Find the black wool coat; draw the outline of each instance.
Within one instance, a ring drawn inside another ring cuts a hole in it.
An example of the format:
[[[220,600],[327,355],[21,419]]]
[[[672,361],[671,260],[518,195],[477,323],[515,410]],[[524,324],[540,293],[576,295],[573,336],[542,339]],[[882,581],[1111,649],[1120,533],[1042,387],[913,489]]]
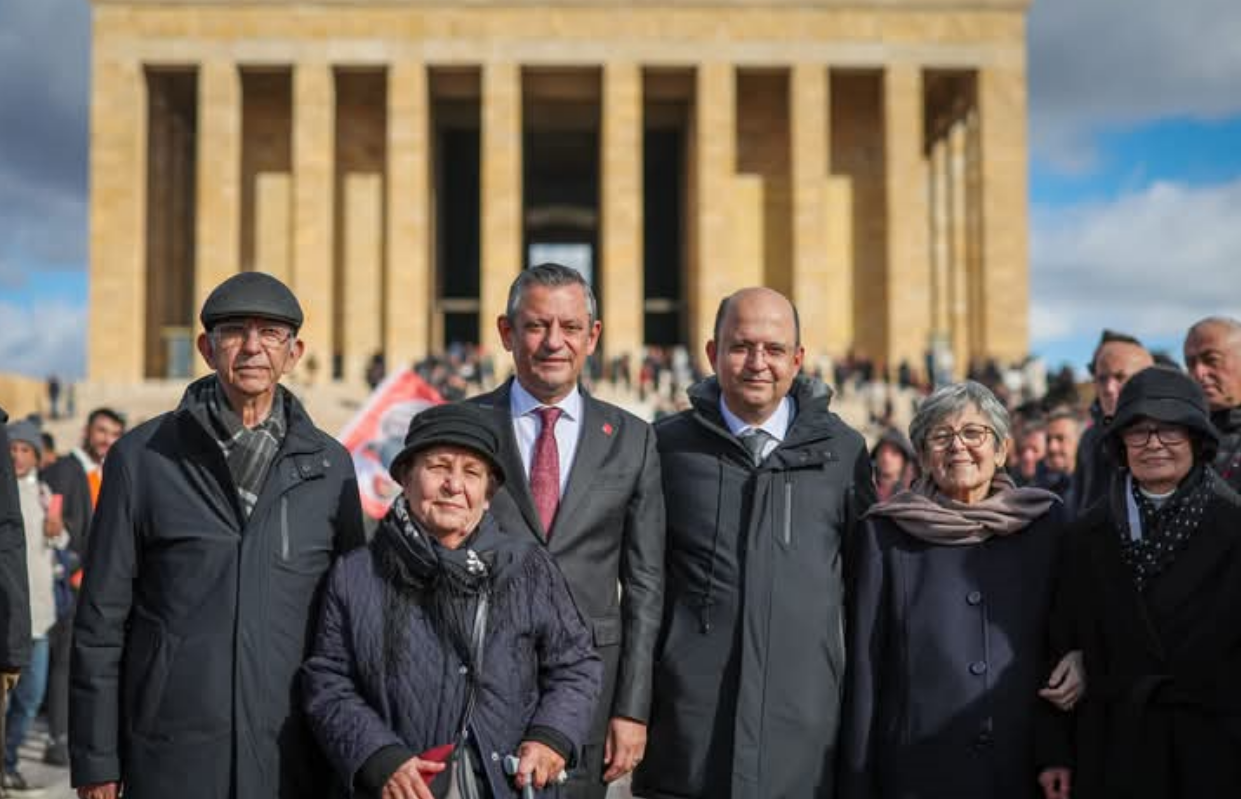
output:
[[[791,390],[797,409],[786,438],[757,468],[743,445],[729,430],[719,411],[719,385],[713,377],[691,390],[692,408],[656,424],[668,520],[667,579],[663,626],[655,670],[655,690],[646,756],[636,775],[634,793],[649,799],[700,797],[744,799],[829,799],[834,793],[836,751],[845,651],[843,631],[843,550],[861,515],[875,499],[870,460],[862,437],[828,409],[830,391],[819,382],[798,377]]]
[[[1079,708],[1077,767],[1073,787],[1073,799],[1191,799],[1241,796],[1241,600],[1241,498],[1217,480],[1199,528],[1169,568],[1139,593],[1120,557],[1120,540],[1115,520],[1123,511],[1122,496],[1109,496],[1069,530],[1073,546],[1070,573],[1075,597],[1073,617],[1085,656],[1090,689]]]
[[[296,398],[286,394],[287,433],[268,474],[252,515],[246,519],[220,446],[185,407],[158,417],[125,434],[108,453],[99,504],[92,526],[73,635],[70,684],[70,745],[72,780],[75,785],[121,780],[127,799],[314,799],[330,786],[326,761],[316,748],[302,712],[296,675],[309,650],[316,608],[329,567],[338,554],[363,542],[360,500],[351,459],[338,442],[314,426]]]
[[[841,799],[1033,799],[1041,795],[1036,778],[1041,767],[1067,764],[1061,751],[1036,752],[1036,728],[1068,721],[1037,695],[1054,665],[1051,619],[1065,515],[1059,503],[1022,531],[973,545],[953,546],[928,543],[905,532],[889,517],[870,517],[859,535],[850,598],[845,722],[842,732]],[[1049,749],[1064,739],[1053,735],[1038,735]]]
[[[0,670],[16,670],[28,664],[31,645],[31,617],[26,559],[26,538],[14,469],[9,450],[9,440],[5,427],[8,417],[4,410],[0,408],[0,648]]]

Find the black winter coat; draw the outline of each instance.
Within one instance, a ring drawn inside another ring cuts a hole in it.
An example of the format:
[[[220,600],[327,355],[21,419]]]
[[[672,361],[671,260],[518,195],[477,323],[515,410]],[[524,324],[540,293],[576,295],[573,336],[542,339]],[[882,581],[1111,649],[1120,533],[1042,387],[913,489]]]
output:
[[[1193,799],[1241,796],[1241,610],[1241,498],[1217,480],[1200,526],[1170,567],[1139,593],[1120,557],[1120,539],[1115,521],[1123,498],[1113,496],[1095,506],[1069,532],[1074,548],[1070,573],[1076,601],[1074,616],[1086,660],[1089,689],[1079,709],[1078,767],[1073,780],[1074,799]]]
[[[411,756],[456,740],[471,678],[461,655],[441,638],[421,605],[398,605],[410,618],[391,618],[393,589],[372,547],[341,559],[329,581],[312,656],[304,666],[307,712],[316,735],[344,786],[356,788],[363,766],[373,773],[376,756],[387,748],[385,778]],[[543,728],[569,744],[568,758],[585,741],[601,686],[603,667],[563,578],[547,551],[531,538],[502,534],[489,514],[467,544],[495,566],[495,582],[486,627],[482,673],[469,733],[488,778],[492,798],[519,795],[501,769],[503,756],[515,753],[532,728]],[[385,660],[385,621],[390,625],[404,625],[407,632],[398,667]]]
[[[28,665],[31,645],[31,617],[26,559],[26,539],[13,463],[11,459],[7,431],[4,426],[8,418],[7,413],[0,408],[0,648],[0,670],[11,671]]]
[[[834,793],[836,748],[845,653],[843,630],[843,549],[875,495],[870,462],[863,438],[828,409],[830,390],[815,381],[798,377],[791,392],[797,410],[785,440],[757,468],[719,413],[719,385],[713,377],[691,390],[693,408],[656,424],[668,521],[664,623],[656,661],[654,702],[645,759],[636,774],[634,793],[646,797],[709,797],[719,799],[825,799]]]
[[[1059,503],[1024,530],[974,545],[954,546],[931,544],[907,533],[888,517],[869,517],[859,537],[849,612],[849,653],[841,776],[841,799],[1020,799],[1041,796],[1036,777],[1043,766],[1067,765],[1064,751],[1035,752],[1036,726],[1066,724],[1068,719],[1036,695],[1053,668],[1050,621],[1065,515]],[[1050,746],[1064,739],[1042,734],[1038,739]]]
[[[335,555],[362,543],[361,505],[351,460],[339,443],[315,427],[296,399],[286,393],[287,432],[250,518],[245,518],[221,448],[187,408],[157,417],[123,436],[109,452],[97,511],[94,518],[74,629],[70,684],[70,750],[74,785],[122,780],[126,799],[313,799],[326,791],[327,763],[314,745],[301,709],[296,673],[308,652],[318,598]]]
[[[1072,480],[1071,497],[1073,503],[1071,517],[1079,515],[1107,494],[1118,466],[1112,452],[1102,443],[1111,419],[1104,417],[1100,404],[1095,400],[1090,409],[1093,424],[1083,432],[1079,442],[1076,463]]]
[[[1213,465],[1217,472],[1234,491],[1241,491],[1241,406],[1212,413],[1211,420],[1221,435],[1220,446]]]

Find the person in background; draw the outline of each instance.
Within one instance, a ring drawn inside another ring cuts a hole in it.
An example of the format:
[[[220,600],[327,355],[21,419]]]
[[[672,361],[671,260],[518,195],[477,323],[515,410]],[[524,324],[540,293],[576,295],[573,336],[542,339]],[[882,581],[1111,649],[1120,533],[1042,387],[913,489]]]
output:
[[[1188,332],[1184,345],[1185,366],[1204,391],[1210,411],[1212,423],[1220,434],[1220,442],[1213,466],[1227,484],[1235,490],[1241,491],[1241,321],[1226,317],[1209,317],[1196,323]]]
[[[1079,443],[1076,468],[1074,468],[1072,494],[1079,514],[1106,494],[1117,467],[1110,457],[1110,451],[1101,445],[1123,387],[1132,376],[1153,364],[1152,354],[1137,339],[1127,334],[1104,329],[1089,366],[1095,389],[1095,399],[1090,408],[1092,424],[1083,434]]]
[[[3,785],[8,794],[15,797],[41,795],[44,787],[31,784],[18,768],[18,752],[43,701],[46,685],[48,661],[48,633],[56,619],[53,551],[67,544],[60,510],[51,500],[51,491],[39,480],[38,465],[41,455],[42,441],[38,427],[31,421],[25,420],[8,425],[7,432],[24,525],[31,636],[29,665],[22,672],[11,695],[5,717],[4,766]]]
[[[1039,486],[1054,492],[1060,497],[1071,518],[1075,514],[1076,502],[1072,494],[1073,484],[1073,473],[1076,467],[1078,449],[1081,432],[1081,424],[1076,411],[1067,407],[1059,407],[1051,410],[1047,417],[1046,426],[1047,451],[1043,463],[1044,467]]]
[[[917,477],[919,472],[916,455],[906,436],[897,428],[887,428],[871,450],[871,458],[874,468],[878,501],[885,501],[897,492],[909,487]]]
[[[4,709],[6,698],[19,679],[20,672],[29,663],[31,644],[30,603],[27,567],[25,529],[7,430],[8,414],[0,407],[0,712]]]

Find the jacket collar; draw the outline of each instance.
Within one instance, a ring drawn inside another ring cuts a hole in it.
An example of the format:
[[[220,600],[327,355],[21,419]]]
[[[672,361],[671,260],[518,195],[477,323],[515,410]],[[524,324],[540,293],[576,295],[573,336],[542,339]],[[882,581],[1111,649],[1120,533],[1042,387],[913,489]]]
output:
[[[1241,432],[1241,406],[1216,411],[1211,414],[1211,420],[1215,427],[1223,434],[1228,434]]]
[[[794,380],[788,395],[795,403],[795,415],[780,448],[790,447],[821,439],[830,435],[836,418],[829,408],[833,393],[831,388],[821,381],[799,374]],[[698,422],[734,443],[748,461],[748,456],[742,444],[731,434],[720,412],[720,399],[721,391],[717,377],[711,376],[697,383],[688,390],[693,415]]]

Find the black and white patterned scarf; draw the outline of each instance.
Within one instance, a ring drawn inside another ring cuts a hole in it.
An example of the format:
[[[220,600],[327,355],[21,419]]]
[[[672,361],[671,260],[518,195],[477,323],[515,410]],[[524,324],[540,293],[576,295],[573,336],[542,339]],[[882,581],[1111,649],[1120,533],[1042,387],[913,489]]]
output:
[[[252,428],[246,428],[228,402],[215,375],[197,381],[189,386],[181,405],[191,411],[221,448],[247,520],[253,511],[271,466],[286,434],[285,389],[279,385],[268,418]]]
[[[1199,526],[1212,493],[1212,481],[1217,479],[1212,471],[1199,465],[1194,468],[1173,495],[1159,507],[1143,493],[1130,474],[1113,484],[1125,493],[1122,498],[1125,512],[1117,515],[1120,539],[1122,560],[1129,569],[1139,592],[1144,591],[1154,579],[1167,570],[1191,539]]]

